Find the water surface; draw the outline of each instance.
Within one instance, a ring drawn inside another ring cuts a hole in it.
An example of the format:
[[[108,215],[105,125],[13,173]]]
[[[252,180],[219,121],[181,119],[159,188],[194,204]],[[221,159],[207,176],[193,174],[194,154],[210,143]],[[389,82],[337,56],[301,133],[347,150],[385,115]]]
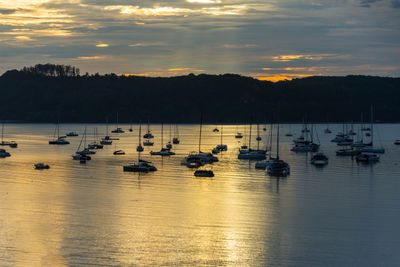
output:
[[[395,266],[400,264],[399,246],[400,198],[400,146],[393,145],[393,141],[400,138],[400,125],[378,124],[375,144],[385,146],[387,153],[381,156],[381,162],[373,165],[359,164],[347,157],[335,157],[337,146],[329,141],[335,134],[323,134],[324,125],[316,125],[322,151],[330,157],[329,165],[324,168],[316,168],[309,163],[311,155],[291,152],[292,138],[283,136],[289,129],[289,125],[281,125],[281,157],[291,165],[292,173],[288,178],[270,178],[265,172],[254,168],[255,161],[237,160],[238,148],[247,138],[240,140],[233,138],[238,130],[245,134],[244,126],[224,126],[223,142],[228,144],[228,151],[218,155],[220,162],[207,166],[215,172],[215,178],[198,179],[193,176],[194,170],[181,165],[182,158],[190,152],[198,149],[198,125],[179,125],[181,144],[174,146],[175,157],[149,156],[149,150],[160,150],[160,125],[151,125],[155,140],[155,147],[146,148],[142,156],[155,164],[159,171],[147,174],[123,173],[122,166],[137,160],[138,125],[134,125],[133,133],[118,134],[120,140],[100,151],[85,165],[73,160],[71,156],[78,147],[80,137],[69,138],[72,144],[65,146],[52,146],[47,144],[54,131],[54,124],[6,124],[5,139],[18,141],[18,149],[5,148],[13,154],[10,158],[0,159],[0,266],[89,266],[94,265],[117,266],[159,266],[163,265],[222,266]],[[220,135],[211,131],[216,125],[206,125],[203,130],[202,151],[209,151],[220,142]],[[61,125],[61,132],[78,131],[81,135],[85,125],[77,124]],[[32,168],[35,162],[45,162],[52,167],[48,170],[39,171]],[[105,135],[106,125],[87,125],[90,134],[96,126],[101,135]],[[260,130],[263,140],[260,147],[265,147],[269,130],[265,132]],[[125,156],[115,156],[111,153],[118,148],[126,151]],[[291,131],[299,135],[301,125],[290,125]],[[170,139],[168,124],[164,133],[164,143]],[[334,133],[342,129],[342,125],[329,125]],[[121,125],[127,131],[130,125]],[[89,134],[88,141],[94,138]]]

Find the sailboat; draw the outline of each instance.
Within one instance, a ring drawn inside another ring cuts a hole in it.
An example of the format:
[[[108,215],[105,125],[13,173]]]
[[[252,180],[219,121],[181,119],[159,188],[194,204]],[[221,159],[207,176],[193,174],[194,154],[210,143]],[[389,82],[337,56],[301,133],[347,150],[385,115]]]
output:
[[[267,170],[268,175],[278,177],[285,177],[290,174],[290,168],[289,164],[279,158],[279,124],[278,122],[277,131],[277,151],[276,158],[271,158],[266,168]]]
[[[256,162],[255,167],[257,169],[261,169],[265,170],[267,167],[271,162],[271,160],[273,160],[272,156],[272,152],[273,134],[273,123],[271,122],[270,126],[269,137],[269,141],[268,150],[270,151],[269,155],[269,159],[262,161],[260,161]]]
[[[106,122],[106,136],[101,140],[100,144],[105,145],[111,145],[113,140],[118,140],[118,138],[112,138],[109,136],[108,119],[107,117]]]
[[[4,149],[0,149],[0,158],[4,158],[9,157],[12,155]]]
[[[12,148],[17,148],[18,144],[14,141],[4,141],[4,121],[2,124],[1,142],[0,145],[3,146],[8,146]]]
[[[65,141],[66,136],[60,136],[59,133],[60,131],[59,122],[57,122],[53,137],[53,139],[49,141],[49,144],[56,145],[65,145],[70,144],[70,142],[66,140]],[[57,134],[57,139],[56,137]]]
[[[249,144],[248,148],[244,149],[242,145],[242,149],[239,149],[239,152],[238,159],[265,159],[267,151],[265,150],[261,150],[260,147],[260,140],[262,139],[257,138],[257,150],[251,149],[251,127],[252,129],[251,120],[250,123],[249,140]]]
[[[221,125],[220,138],[220,144],[218,145],[212,150],[213,154],[217,154],[222,151],[227,151],[228,147],[227,145],[223,144],[223,125]]]
[[[179,134],[178,126],[179,125],[175,124],[174,133],[173,142],[172,140],[173,144],[178,144],[180,143]]]
[[[169,130],[169,141],[166,146],[167,149],[172,149],[172,127],[170,123]]]
[[[202,113],[200,117],[199,138],[199,145],[198,152],[192,152],[186,157],[184,159],[182,163],[188,167],[189,168],[197,168],[206,164],[209,164],[214,162],[218,162],[218,158],[214,156],[210,153],[205,153],[201,151],[201,147],[202,127]]]
[[[291,124],[289,124],[289,130],[285,135],[285,136],[290,137],[294,136],[293,135],[291,129]]]
[[[294,141],[295,145],[291,150],[291,151],[298,152],[317,152],[319,149],[320,145],[316,143],[314,143],[314,128],[313,124],[310,131],[306,123],[302,132],[305,134],[305,139],[302,135],[303,139],[298,139]],[[311,132],[310,133],[310,134],[307,133]]]
[[[256,140],[259,141],[263,140],[262,139],[260,135],[259,134],[259,125],[257,122],[257,136]]]
[[[97,127],[95,127],[93,133],[93,142],[88,145],[88,149],[103,149],[104,146],[101,144],[99,144],[98,139],[99,139],[98,136]]]
[[[379,148],[375,148],[373,147],[374,143],[374,128],[373,109],[373,105],[371,105],[371,116],[370,135],[370,142],[367,146],[359,148],[358,150],[359,152],[376,153],[385,153],[385,149],[383,147]]]
[[[259,145],[260,139],[257,140],[257,150],[255,150],[251,149],[251,138],[252,124],[250,120],[249,129],[249,143],[248,148],[244,149],[243,150],[243,145],[242,147],[239,151],[238,159],[254,159],[259,160],[266,159],[266,150],[260,150]]]
[[[118,127],[118,121],[119,123],[118,119],[119,121],[118,111],[117,113],[117,123],[116,127],[117,125],[116,129],[115,129],[110,132],[115,133],[123,133],[125,132],[121,129],[123,128]]]
[[[142,151],[143,151],[143,147],[141,145],[141,122],[139,128],[139,133],[138,140],[139,138],[139,143],[137,147],[138,155],[138,162],[133,164],[128,164],[130,165],[123,166],[123,171],[130,172],[144,172],[157,171],[157,168],[153,165],[149,161],[141,160],[140,156]]]
[[[81,163],[86,163],[87,160],[91,160],[91,157],[86,154],[86,152],[87,152],[84,148],[81,152],[80,149],[83,141],[83,147],[85,148],[86,144],[86,128],[85,126],[84,134],[79,144],[76,153],[75,151],[75,155],[72,155],[73,160],[80,160]]]
[[[171,151],[169,150],[171,149],[165,148],[163,146],[163,122],[161,125],[161,150],[156,152],[151,151],[150,153],[151,155],[155,155],[166,156],[175,155],[175,153]]]
[[[144,149],[142,145],[141,144],[141,123],[140,121],[139,130],[139,143],[136,149],[138,151],[136,152],[140,152],[144,151]]]
[[[240,139],[244,137],[243,136],[242,133],[238,131],[238,124],[236,124],[236,132],[237,132],[235,136],[236,139]]]
[[[150,139],[154,138],[154,137],[151,132],[150,129],[150,123],[148,119],[147,133],[142,137],[146,139]]]
[[[130,129],[129,127],[129,132],[133,132],[132,122],[131,120]]]
[[[125,152],[122,150],[117,150],[117,145],[115,142],[115,152],[114,150],[113,155],[125,155]]]

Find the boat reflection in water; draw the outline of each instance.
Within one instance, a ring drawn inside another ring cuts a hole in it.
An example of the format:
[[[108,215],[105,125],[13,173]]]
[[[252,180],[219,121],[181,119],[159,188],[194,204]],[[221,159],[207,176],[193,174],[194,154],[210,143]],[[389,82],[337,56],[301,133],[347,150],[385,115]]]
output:
[[[16,149],[4,147],[13,156],[0,159],[0,266],[168,266],[172,265],[203,266],[397,266],[400,261],[397,232],[400,219],[399,179],[400,175],[399,148],[392,143],[398,138],[399,126],[395,124],[377,125],[386,154],[380,154],[379,164],[357,164],[355,158],[336,156],[337,144],[329,142],[333,136],[322,134],[326,125],[316,125],[315,129],[320,135],[321,150],[329,157],[329,165],[323,168],[315,168],[310,164],[311,154],[291,152],[292,138],[281,135],[279,142],[279,159],[290,164],[290,179],[270,177],[267,172],[253,168],[257,161],[241,160],[237,158],[241,144],[235,137],[237,125],[224,125],[224,143],[229,147],[228,151],[219,154],[218,161],[198,168],[214,171],[214,177],[195,177],[194,170],[179,163],[195,149],[198,156],[204,156],[198,150],[199,125],[179,125],[181,144],[174,146],[175,157],[150,156],[148,147],[144,147],[140,160],[150,161],[157,171],[124,170],[123,166],[136,165],[140,168],[147,162],[138,161],[138,132],[119,134],[119,144],[128,154],[120,157],[112,155],[114,146],[103,146],[85,165],[71,159],[76,152],[81,138],[70,138],[71,146],[48,146],[48,140],[54,130],[54,124],[14,124],[7,127],[5,140],[16,140],[20,147]],[[201,150],[206,158],[210,158],[210,150],[220,143],[220,134],[212,131],[216,124],[203,126]],[[78,124],[65,124],[62,128],[66,132],[85,128]],[[36,170],[32,165],[39,162],[48,164],[51,168],[42,171]],[[161,136],[161,125],[150,125],[157,139]],[[276,158],[276,129],[274,129],[272,159]],[[105,133],[106,125],[92,124],[90,129],[97,127],[100,133]],[[330,124],[329,128],[335,133],[341,129],[341,125]],[[301,132],[301,125],[292,124],[292,132]],[[286,130],[288,125],[280,125]]]

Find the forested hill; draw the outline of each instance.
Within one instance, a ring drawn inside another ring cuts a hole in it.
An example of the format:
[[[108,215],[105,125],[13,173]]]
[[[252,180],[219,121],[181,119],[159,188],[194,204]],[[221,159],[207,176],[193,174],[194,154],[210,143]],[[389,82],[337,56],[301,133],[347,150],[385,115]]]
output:
[[[120,122],[133,122],[150,120],[154,122],[198,122],[202,111],[205,122],[243,122],[251,119],[261,121],[270,120],[279,109],[280,122],[301,122],[305,116],[311,121],[358,121],[362,111],[367,121],[371,103],[375,108],[375,119],[382,121],[400,121],[400,78],[391,78],[364,76],[326,77],[319,76],[274,83],[233,74],[215,75],[192,75],[164,78],[153,78],[132,76],[128,77],[113,75],[79,75],[79,69],[70,70],[69,74],[54,72],[54,74],[36,73],[27,69],[7,71],[0,78],[0,119],[33,122],[54,122],[58,119],[63,122],[105,122],[107,116],[112,123],[116,120],[116,113],[119,112]]]

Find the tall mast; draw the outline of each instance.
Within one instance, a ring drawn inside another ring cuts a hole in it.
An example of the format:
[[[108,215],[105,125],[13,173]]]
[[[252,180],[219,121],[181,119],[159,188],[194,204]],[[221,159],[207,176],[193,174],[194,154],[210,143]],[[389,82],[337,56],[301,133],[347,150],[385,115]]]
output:
[[[221,142],[221,146],[223,143],[223,124],[221,124],[221,137],[220,135]]]
[[[272,153],[273,136],[273,121],[271,121],[270,130],[270,137],[269,144],[270,154],[269,152],[270,156],[270,160],[272,156],[271,152]]]
[[[371,145],[373,145],[373,106],[371,103]]]
[[[249,146],[248,148],[250,151],[251,147],[251,137],[252,123],[252,117],[250,120],[250,124],[249,127],[250,125],[249,136]]]
[[[201,153],[201,142],[202,128],[202,123],[203,117],[201,116],[203,116],[201,112],[200,123],[199,138],[199,153]]]
[[[86,132],[87,128],[85,125],[84,136],[84,148],[82,149],[86,149]]]
[[[141,123],[140,121],[139,130],[139,137],[138,135],[139,143],[139,147],[141,144]],[[139,148],[138,155],[138,164],[140,161],[140,155],[141,151]]]
[[[277,158],[279,161],[279,121],[278,119],[277,132]]]
[[[161,124],[161,150],[163,147],[163,121]]]
[[[172,126],[170,123],[169,128],[169,141],[171,144],[172,138]]]
[[[257,123],[257,150],[259,150],[259,123]]]
[[[108,136],[108,116],[106,119],[106,136]]]
[[[60,137],[59,132],[59,121],[58,119],[57,126],[57,138],[59,138]]]
[[[119,117],[118,119],[119,115],[117,111],[117,130],[118,128],[118,123]]]

